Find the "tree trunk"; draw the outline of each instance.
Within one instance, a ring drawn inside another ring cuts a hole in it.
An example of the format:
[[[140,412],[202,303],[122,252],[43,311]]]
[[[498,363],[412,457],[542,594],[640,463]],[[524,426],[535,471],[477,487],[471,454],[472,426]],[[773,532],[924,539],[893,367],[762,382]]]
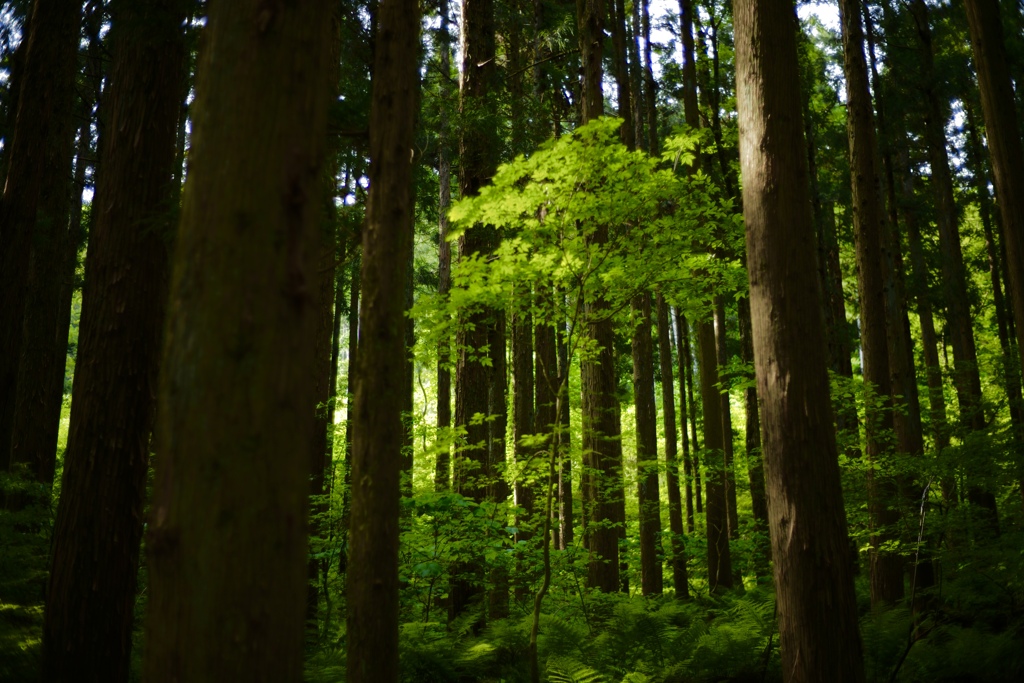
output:
[[[323,0],[301,2],[280,13],[256,0],[211,6],[204,34],[204,54],[198,69],[194,133],[174,265],[159,396],[156,433],[157,471],[148,537],[150,589],[145,677],[149,681],[206,680],[301,681],[306,583],[309,454],[315,405],[313,369],[317,308],[310,289],[315,281],[320,219],[319,187],[330,91],[330,3]],[[360,558],[352,566],[371,569],[380,581],[388,563]],[[368,620],[360,620],[360,633],[381,642]],[[388,612],[383,594],[374,603],[375,614]],[[401,432],[389,424],[380,442]],[[399,121],[380,112],[373,121]],[[386,494],[380,491],[377,505],[386,505]],[[410,142],[397,155],[407,159]],[[407,19],[418,27],[413,7]],[[360,613],[350,598],[350,614]],[[350,667],[360,660],[349,654]]]
[[[746,419],[745,446],[748,463],[748,472],[751,494],[751,503],[757,537],[755,541],[757,555],[754,564],[759,577],[767,577],[770,573],[771,547],[769,534],[769,523],[765,483],[764,464],[761,445],[760,420],[757,391],[755,386],[747,386],[744,393]],[[754,362],[751,314],[749,297],[743,297],[738,302],[738,311],[740,334],[741,359],[745,364]]]
[[[1009,297],[1011,301],[1021,363],[1024,368],[1024,149],[1018,124],[1010,65],[1007,59],[998,0],[965,0],[973,54],[981,97],[982,108],[996,189],[1002,220],[1003,239],[1006,247]]]
[[[881,201],[880,170],[876,153],[877,146],[864,49],[863,28],[858,0],[839,0],[847,91],[848,134],[850,148],[853,207],[861,314],[861,332],[864,380],[868,391],[866,414],[867,455],[872,464],[868,471],[869,509],[871,528],[871,599],[874,607],[898,602],[903,596],[903,559],[899,555],[882,550],[884,543],[895,538],[894,528],[900,518],[896,503],[897,492],[895,484],[887,474],[879,472],[876,464],[886,450],[885,435],[893,430],[891,403],[891,382],[886,329],[885,280],[883,271],[885,222]]]
[[[660,497],[657,452],[657,411],[655,403],[653,364],[653,342],[651,332],[651,306],[650,295],[646,293],[634,298],[632,323],[633,389],[637,436],[637,477],[641,565],[641,590],[644,595],[660,594],[663,590]]]
[[[475,196],[497,168],[497,145],[493,113],[489,109],[489,98],[495,86],[495,21],[493,0],[462,0],[462,62],[460,92],[460,113],[472,123],[462,128],[460,142],[461,173],[460,188],[462,197]],[[455,487],[458,492],[479,503],[487,499],[490,486],[491,428],[486,421],[474,420],[474,416],[490,416],[492,371],[477,357],[492,342],[499,312],[488,309],[471,313],[460,323],[456,336],[455,425],[466,430],[466,441],[456,449]],[[479,591],[473,577],[481,571],[480,561],[473,561],[456,572],[466,574],[453,582],[449,607],[450,619],[462,613]],[[487,254],[495,248],[497,237],[492,226],[477,225],[466,231],[459,239],[459,259]]]
[[[448,212],[451,201],[450,129],[449,118],[451,91],[448,81],[451,75],[451,54],[448,0],[440,0],[440,25],[436,47],[440,56],[442,110],[440,114],[438,164],[439,188],[439,238],[438,293],[443,299],[447,298],[451,285],[451,245],[448,239]],[[451,407],[450,340],[447,336],[439,342],[437,373],[437,442],[442,445],[437,455],[435,471],[435,490],[439,492],[448,490],[450,486],[451,442],[452,413]]]
[[[693,477],[694,478],[693,462],[690,451],[689,426],[688,420],[689,416],[687,394],[688,385],[687,376],[687,362],[682,339],[683,335],[683,319],[677,308],[673,313],[678,366],[679,370],[680,404],[679,428],[682,435],[684,478],[684,492],[686,504],[686,518],[687,532],[692,534],[695,530]]]
[[[60,282],[67,238],[71,161],[73,152],[75,76],[77,72],[81,3],[77,0],[36,0],[26,22],[15,123],[7,156],[7,172],[0,218],[0,470],[9,470],[18,388],[19,366],[26,351],[38,361],[30,378],[39,388],[44,388],[47,368],[52,361],[54,330],[39,329],[36,337],[35,322],[44,328],[56,323],[59,291],[51,292],[47,300],[28,302],[33,294],[43,295],[39,287]],[[36,292],[29,288],[34,281]]]
[[[725,474],[725,487],[728,518],[729,539],[738,539],[739,535],[734,464],[734,451],[730,396],[727,389],[720,391],[723,431],[723,447]],[[718,295],[715,299],[714,324],[718,364],[719,380],[723,385],[728,385],[722,373],[728,364],[728,350],[724,296]],[[739,578],[737,573],[734,578]]]
[[[718,381],[716,343],[713,323],[709,320],[702,320],[696,324],[697,343],[700,356],[700,379],[704,421],[706,508],[706,527],[708,554],[708,575],[709,589],[712,593],[733,588],[732,561],[730,556],[724,449],[724,435],[722,415],[722,403],[717,385]]]
[[[797,68],[793,7],[791,0],[737,0],[734,7],[741,160],[747,241],[754,354],[759,395],[763,401],[762,430],[778,607],[782,665],[788,683],[846,682],[861,683],[864,677],[856,602],[848,553],[846,524],[830,404],[820,290],[816,281],[813,221],[809,210],[808,177],[801,125],[800,101],[792,75]]]
[[[572,463],[569,453],[571,429],[570,420],[570,406],[568,402],[570,363],[568,351],[568,326],[563,318],[556,328],[556,344],[558,373],[556,386],[560,397],[557,401],[558,411],[556,433],[556,445],[558,449],[560,464],[558,476],[559,500],[559,527],[560,549],[564,550],[570,548],[574,542],[574,521]]]
[[[678,471],[678,446],[675,409],[671,338],[668,306],[662,295],[658,293],[656,302],[657,312],[658,345],[661,379],[665,449],[666,477],[668,493],[668,505],[670,532],[670,550],[668,560],[672,571],[673,585],[676,599],[689,599],[686,552]],[[692,508],[687,512],[692,514]]]
[[[535,514],[536,488],[535,476],[543,476],[534,461],[535,449],[523,442],[524,437],[541,431],[543,423],[535,419],[534,404],[534,347],[533,340],[534,330],[533,319],[529,312],[516,311],[513,315],[512,325],[513,381],[514,387],[513,398],[515,470],[515,508],[522,508],[522,514],[518,513],[516,542],[529,540],[533,534],[533,527],[538,523]],[[521,565],[517,572],[521,577],[517,583],[516,596],[519,601],[525,600],[529,592],[528,586],[533,577],[531,571],[527,576]],[[545,380],[538,375],[536,386],[538,391]],[[546,459],[540,458],[535,461],[542,464]]]
[[[676,329],[682,329],[683,347],[685,359],[686,372],[687,397],[690,408],[690,422],[692,453],[691,469],[693,474],[693,487],[697,513],[703,513],[702,480],[700,472],[700,463],[699,454],[701,450],[698,438],[697,421],[697,404],[695,400],[694,379],[693,374],[694,356],[691,349],[689,325],[685,317],[679,315],[677,310]]]
[[[56,521],[43,636],[43,678],[48,681],[128,680],[139,548],[143,527],[143,508],[169,270],[169,251],[173,238],[169,207],[177,202],[178,190],[172,183],[180,83],[184,69],[183,3],[149,2],[113,4],[110,41],[113,63],[100,115],[105,121],[86,271],[70,427]]]

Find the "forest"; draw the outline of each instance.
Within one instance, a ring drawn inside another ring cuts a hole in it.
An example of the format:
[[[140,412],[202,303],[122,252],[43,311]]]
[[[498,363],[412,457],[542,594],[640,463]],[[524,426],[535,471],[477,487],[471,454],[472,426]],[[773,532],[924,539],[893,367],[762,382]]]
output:
[[[1018,0],[162,0],[6,0],[0,4],[0,616],[0,682],[330,683],[1012,683],[1024,680],[1024,7]]]

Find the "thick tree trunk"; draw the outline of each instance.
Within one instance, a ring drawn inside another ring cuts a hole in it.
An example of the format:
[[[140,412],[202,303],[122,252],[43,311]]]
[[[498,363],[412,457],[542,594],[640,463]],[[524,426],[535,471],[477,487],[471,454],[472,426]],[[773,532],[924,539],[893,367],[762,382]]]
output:
[[[204,34],[204,51],[198,71],[194,132],[172,280],[156,426],[157,471],[148,537],[150,589],[145,677],[149,681],[207,680],[300,681],[302,674],[307,555],[308,461],[315,404],[313,365],[317,309],[312,293],[319,245],[319,186],[331,86],[329,1],[309,0],[279,12],[256,0],[211,6]],[[357,556],[354,566],[373,570],[373,579],[383,581],[385,558]],[[367,475],[375,487],[375,505],[388,506],[387,483]],[[361,619],[359,633],[381,644],[384,636]],[[384,589],[372,607],[377,615],[389,613]],[[410,143],[396,150],[396,166],[408,159]],[[388,423],[378,444],[401,431]],[[397,541],[397,527],[393,535],[375,534],[379,542]],[[373,121],[400,121],[380,112]],[[404,13],[418,26],[412,6]],[[392,348],[379,343],[377,352],[392,353]],[[397,188],[390,196],[392,205],[400,200]],[[350,615],[360,612],[349,598]],[[361,660],[349,654],[350,667]]]
[[[861,336],[863,360],[863,374],[869,397],[866,412],[867,455],[872,464],[868,472],[869,512],[871,527],[871,594],[873,606],[897,603],[903,596],[903,560],[899,555],[882,550],[883,545],[894,538],[894,528],[900,518],[896,506],[897,488],[888,474],[877,472],[876,464],[885,451],[885,435],[893,429],[891,405],[891,381],[886,327],[885,282],[883,266],[886,226],[881,201],[880,168],[878,163],[874,118],[868,84],[868,72],[864,52],[863,24],[858,0],[839,0],[847,91],[848,132],[851,162],[851,173],[861,315]]]
[[[394,1],[379,5],[377,43],[371,100],[370,183],[363,243],[362,291],[365,304],[360,313],[360,328],[365,341],[358,354],[352,452],[352,498],[347,603],[348,643],[347,680],[356,683],[393,683],[398,680],[399,580],[398,574],[399,526],[399,503],[406,436],[402,412],[408,408],[409,376],[403,360],[408,353],[407,296],[415,207],[413,192],[411,153],[418,102],[420,6],[412,0]]]
[[[668,494],[668,508],[670,532],[670,550],[668,558],[672,573],[674,591],[677,599],[689,599],[686,553],[678,468],[678,451],[670,326],[668,306],[662,295],[658,293],[656,301],[659,361],[660,365],[665,447],[666,479]]]
[[[787,683],[864,682],[857,609],[848,554],[846,522],[831,415],[820,290],[816,281],[813,221],[809,210],[808,181],[799,100],[792,75],[798,67],[791,0],[738,0],[734,6],[741,158],[747,240],[753,339],[758,392],[763,401],[762,430],[779,618],[780,646]]]
[[[59,289],[67,241],[71,162],[73,152],[75,75],[77,71],[81,3],[77,0],[36,0],[25,26],[23,59],[18,84],[17,111],[7,159],[7,172],[0,215],[0,470],[9,470],[18,389],[19,367],[25,352],[34,363],[25,377],[36,384],[29,389],[44,389],[56,334]],[[35,453],[26,455],[26,459],[39,457]]]
[[[169,253],[174,231],[170,218],[179,193],[172,180],[180,86],[184,70],[183,3],[148,2],[113,4],[110,40],[113,64],[100,115],[105,121],[87,261],[71,419],[55,528],[43,641],[43,678],[48,681],[128,680],[139,547],[143,529],[143,508],[168,279]]]

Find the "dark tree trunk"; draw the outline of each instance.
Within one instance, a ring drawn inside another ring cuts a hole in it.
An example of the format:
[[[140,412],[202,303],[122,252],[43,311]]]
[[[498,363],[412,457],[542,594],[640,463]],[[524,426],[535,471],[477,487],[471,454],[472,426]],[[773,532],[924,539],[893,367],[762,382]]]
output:
[[[557,375],[558,407],[556,434],[556,443],[561,464],[558,472],[559,527],[560,549],[565,550],[574,544],[574,518],[572,468],[569,453],[571,431],[570,426],[570,407],[568,397],[569,385],[570,361],[568,351],[568,326],[564,319],[556,326]]]
[[[463,197],[474,196],[491,177],[497,166],[496,130],[489,107],[495,84],[495,21],[493,0],[462,0],[462,77],[460,93],[460,113],[472,122],[463,128],[460,143],[460,190]],[[474,421],[474,415],[490,416],[493,373],[477,356],[492,342],[499,312],[488,309],[471,313],[460,324],[456,335],[455,426],[466,430],[466,441],[456,449],[455,488],[461,494],[480,503],[494,492],[490,481],[491,435],[492,429],[488,422]],[[453,582],[448,614],[452,619],[463,612],[479,591],[473,578],[480,570],[479,562],[471,562],[456,573],[466,574]],[[459,238],[459,258],[488,253],[494,249],[497,239],[494,228],[477,224]]]
[[[808,177],[801,125],[800,100],[792,74],[798,69],[791,0],[737,0],[734,6],[741,159],[747,241],[754,354],[759,395],[763,401],[762,430],[778,608],[782,666],[788,683],[816,683],[823,681],[861,683],[864,679],[857,610],[847,543],[847,533],[830,404],[820,290],[816,280],[813,221],[809,208]]]
[[[869,509],[871,528],[871,594],[873,606],[897,603],[903,596],[903,558],[896,554],[882,550],[883,545],[894,538],[894,528],[899,519],[896,485],[888,475],[877,470],[877,463],[886,449],[885,435],[894,429],[891,405],[891,382],[886,321],[884,262],[884,243],[887,230],[881,200],[880,167],[878,162],[874,117],[869,89],[860,6],[859,0],[840,0],[845,75],[847,83],[847,106],[854,219],[861,315],[861,332],[864,380],[868,388],[869,404],[866,410],[867,455],[872,464],[868,471]]]
[[[646,293],[634,298],[632,326],[633,389],[637,436],[637,477],[641,565],[641,590],[644,595],[660,594],[663,590],[660,496],[657,451],[657,411],[655,403],[653,363],[653,343],[651,331],[651,304],[650,295]]]
[[[686,383],[687,397],[690,409],[689,415],[691,436],[692,454],[691,468],[693,475],[693,482],[692,486],[695,497],[697,513],[703,513],[702,478],[700,472],[700,458],[701,446],[698,438],[697,417],[698,406],[695,400],[695,383],[693,375],[694,357],[691,349],[689,325],[685,317],[681,316],[677,313],[677,329],[682,328],[682,346],[685,358],[686,372]]]
[[[748,463],[748,472],[751,494],[751,503],[757,537],[755,542],[757,555],[754,564],[758,577],[767,577],[770,573],[771,547],[768,535],[769,527],[764,467],[761,444],[759,407],[756,386],[748,386],[744,391],[744,404],[746,416],[745,446]],[[738,318],[739,318],[741,358],[744,363],[754,363],[750,301],[748,297],[743,297],[738,302]]]
[[[408,355],[407,303],[415,208],[411,156],[418,104],[420,7],[415,1],[409,0],[379,5],[377,44],[371,101],[370,180],[363,245],[362,291],[365,303],[360,315],[360,328],[367,343],[361,345],[357,361],[352,453],[352,500],[347,601],[348,641],[347,680],[353,683],[394,683],[398,681],[399,587],[398,567],[400,482],[407,438],[403,416],[411,391],[406,363],[395,361]]]
[[[723,430],[724,480],[728,519],[729,539],[738,539],[739,535],[734,462],[734,451],[730,396],[728,390],[720,391]],[[715,296],[714,324],[719,377],[719,381],[727,386],[728,382],[723,376],[724,369],[728,364],[728,349],[724,295]],[[739,581],[739,575],[734,573],[734,580]]]
[[[330,3],[325,0],[300,1],[281,13],[257,0],[210,5],[194,105],[195,125],[173,273],[160,385],[156,432],[157,472],[148,532],[149,606],[145,679],[151,681],[208,680],[301,681],[307,569],[308,464],[315,404],[313,377],[317,310],[314,293],[322,214],[319,193],[330,93]],[[352,566],[371,568],[379,581],[389,564],[360,557]],[[384,595],[374,601],[374,614],[388,613]],[[381,641],[366,619],[359,633]],[[414,8],[408,8],[408,21],[418,27]],[[365,480],[389,490],[384,482],[369,476]],[[400,121],[381,112],[373,120]],[[408,144],[394,154],[408,160]],[[386,506],[383,489],[373,501]],[[384,438],[401,431],[388,425]],[[350,598],[350,614],[360,613]],[[350,667],[361,660],[349,654]],[[400,199],[394,190],[390,206]]]
[[[587,585],[605,592],[616,592],[619,588],[619,568],[617,502],[622,492],[621,460],[615,455],[618,442],[618,405],[615,395],[617,384],[615,374],[614,331],[607,305],[601,298],[585,302],[584,313],[587,336],[598,349],[597,357],[583,360],[581,370],[583,405],[583,456],[585,473],[583,491],[589,560]],[[602,0],[577,0],[577,13],[583,73],[582,123],[587,123],[603,115],[602,68],[603,21],[604,13]],[[608,227],[602,224],[597,226],[589,239],[589,246],[599,251],[608,243]]]
[[[352,447],[353,440],[352,431],[355,413],[356,372],[360,333],[359,314],[360,289],[362,262],[361,256],[357,255],[352,260],[349,276],[348,328],[346,382],[346,413],[344,455],[344,474],[340,521],[340,529],[342,537],[342,545],[339,555],[339,574],[347,573],[348,563],[348,534],[350,527],[351,495]]]
[[[688,370],[687,359],[682,341],[683,335],[683,318],[678,309],[674,309],[675,337],[679,372],[680,404],[679,428],[682,435],[683,451],[684,483],[684,492],[686,504],[687,526],[687,532],[693,534],[695,529],[693,485],[694,475],[693,461],[690,450],[689,427],[689,415],[687,394],[688,386],[687,374]]]
[[[668,559],[672,572],[673,586],[677,600],[689,598],[686,553],[678,468],[678,449],[670,326],[668,305],[659,293],[656,300],[657,312],[658,345],[661,381],[665,446],[666,480],[668,492],[668,508],[670,532],[670,550]]]
[[[128,680],[139,550],[143,526],[143,509],[168,280],[169,253],[174,233],[172,219],[180,190],[172,184],[180,84],[185,66],[183,23],[185,2],[117,2],[111,8],[112,68],[100,115],[105,120],[88,253],[70,427],[55,527],[43,636],[44,681]]]
[[[9,470],[18,389],[19,367],[26,352],[33,363],[24,376],[34,384],[29,389],[44,389],[53,357],[61,284],[68,233],[71,166],[73,151],[75,75],[77,71],[81,2],[77,0],[37,0],[25,25],[20,76],[14,81],[22,86],[16,95],[17,111],[6,158],[7,172],[0,215],[0,470]],[[25,459],[36,459],[38,455],[30,452]],[[33,400],[26,398],[26,409]]]
[[[965,0],[973,54],[979,85],[988,145],[1002,220],[1002,230],[1007,259],[1008,288],[1016,331],[1018,351],[1024,368],[1024,146],[1022,142],[1014,96],[1012,75],[1007,57],[998,0]]]
[[[438,169],[439,183],[439,236],[438,293],[443,298],[447,298],[451,285],[451,246],[448,240],[448,212],[451,201],[450,123],[449,125],[451,90],[449,80],[451,73],[451,40],[449,30],[449,13],[448,0],[440,0],[440,25],[436,47],[440,57],[442,107],[439,134]],[[450,451],[452,418],[451,405],[450,340],[446,337],[439,341],[437,373],[437,439],[439,444],[446,444],[438,452],[435,471],[435,490],[441,492],[450,488]]]
[[[733,588],[732,564],[729,543],[728,514],[724,449],[724,431],[722,415],[722,403],[718,388],[718,368],[714,327],[710,320],[704,320],[695,324],[700,362],[701,393],[704,421],[706,508],[706,526],[708,557],[708,580],[710,593],[718,592]]]

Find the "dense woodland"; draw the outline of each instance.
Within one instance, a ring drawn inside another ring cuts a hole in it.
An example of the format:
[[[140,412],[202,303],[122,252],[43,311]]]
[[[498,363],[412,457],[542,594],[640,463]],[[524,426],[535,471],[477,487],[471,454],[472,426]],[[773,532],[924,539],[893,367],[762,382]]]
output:
[[[0,624],[0,680],[57,682],[470,682],[1007,682],[1024,680],[1024,5],[1014,0],[842,0],[797,8],[792,0],[461,0],[7,0],[0,10]]]

